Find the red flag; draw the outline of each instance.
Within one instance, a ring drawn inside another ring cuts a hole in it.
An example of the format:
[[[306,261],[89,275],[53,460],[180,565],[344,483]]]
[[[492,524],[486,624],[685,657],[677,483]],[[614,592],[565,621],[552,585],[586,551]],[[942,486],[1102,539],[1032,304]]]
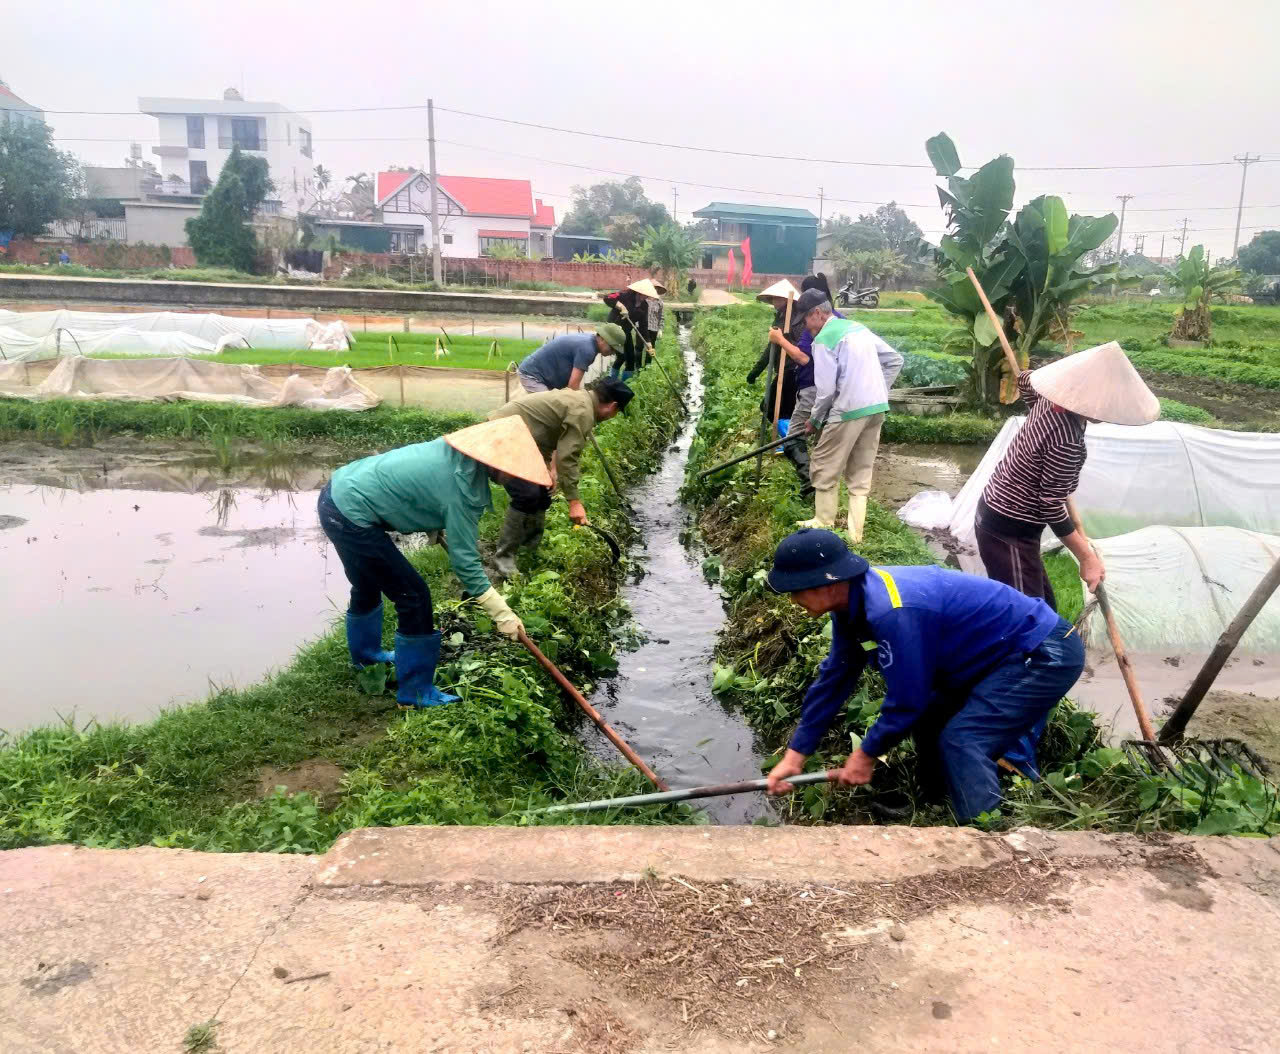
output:
[[[753,276],[753,270],[751,253],[750,238],[748,237],[742,240],[740,247],[743,254],[743,267],[741,281],[744,286],[749,284]]]
[[[734,250],[731,247],[728,251],[728,260],[727,285],[731,287],[734,281],[736,265]]]

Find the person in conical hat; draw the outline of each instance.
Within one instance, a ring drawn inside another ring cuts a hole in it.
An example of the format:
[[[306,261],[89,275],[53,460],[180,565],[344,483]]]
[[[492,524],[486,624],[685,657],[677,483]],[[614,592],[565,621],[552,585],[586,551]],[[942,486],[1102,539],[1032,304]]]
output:
[[[1018,388],[1028,408],[1026,421],[988,481],[979,502],[975,526],[977,545],[989,576],[1056,606],[1056,599],[1040,553],[1040,540],[1047,525],[1079,561],[1081,577],[1092,592],[1106,575],[1103,563],[1069,516],[1065,501],[1076,490],[1086,456],[1085,429],[1089,421],[1142,426],[1159,417],[1159,402],[1140,377],[1118,343],[1111,342],[1019,375]]]
[[[1085,430],[1088,423],[1143,425],[1157,420],[1160,410],[1158,399],[1147,387],[1117,342],[1109,342],[1032,371],[1022,370],[1016,383],[1029,412],[1023,425],[989,479],[980,498],[975,519],[976,545],[989,577],[1046,602],[1056,611],[1056,597],[1041,555],[1041,538],[1047,525],[1078,561],[1080,576],[1091,592],[1105,579],[1104,563],[1072,520],[1065,502],[1076,490],[1086,457]],[[1047,716],[1004,758],[1021,771],[1035,768],[1037,747]]]
[[[431,594],[427,584],[396,546],[388,532],[447,531],[449,561],[467,593],[477,600],[503,634],[514,639],[524,626],[486,576],[478,550],[478,522],[491,503],[489,484],[515,478],[545,487],[552,485],[544,459],[525,421],[513,416],[470,426],[428,442],[413,444],[361,459],[337,469],[318,497],[320,526],[336,550],[352,589],[346,619],[347,644],[356,670],[378,663],[395,663],[398,683],[397,703],[403,710],[453,702],[459,697],[442,692],[433,683],[442,641],[435,627]],[[384,595],[393,601],[398,618],[394,652],[382,648]]]
[[[667,292],[665,287],[649,278],[644,278],[633,282],[624,289],[601,296],[604,303],[611,308],[607,321],[621,326],[625,334],[625,346],[613,362],[610,373],[613,378],[625,381],[636,371],[647,364],[646,343],[650,349],[656,348],[663,326],[664,307],[661,298]]]

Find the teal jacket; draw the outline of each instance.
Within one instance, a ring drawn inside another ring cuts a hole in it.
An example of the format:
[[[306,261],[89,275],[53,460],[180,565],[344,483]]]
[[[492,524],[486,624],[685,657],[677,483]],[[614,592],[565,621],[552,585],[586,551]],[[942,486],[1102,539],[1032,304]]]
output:
[[[477,597],[491,588],[478,552],[478,521],[491,503],[487,470],[483,464],[462,454],[441,439],[402,447],[347,464],[336,471],[331,479],[331,497],[342,514],[359,526],[409,533],[446,529],[450,563],[468,594]]]

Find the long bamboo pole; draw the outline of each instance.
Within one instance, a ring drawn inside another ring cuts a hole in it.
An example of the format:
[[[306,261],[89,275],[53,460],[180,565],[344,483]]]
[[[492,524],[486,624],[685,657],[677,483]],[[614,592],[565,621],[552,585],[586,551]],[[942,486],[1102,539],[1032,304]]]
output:
[[[518,639],[570,697],[627,759],[635,767],[662,791],[669,791],[669,787],[635,752],[612,728],[569,680],[538,648],[521,627]]]
[[[768,779],[761,779],[718,785],[713,785],[628,796],[553,806],[532,811],[528,814],[570,813],[594,811],[617,807],[636,807],[767,790]],[[787,781],[794,786],[803,786],[835,781],[837,771],[830,770],[789,777]]]
[[[780,423],[779,418],[782,399],[784,370],[786,353],[781,345],[776,345],[777,351],[777,365],[773,422],[773,432],[776,439],[780,434]],[[793,293],[789,290],[785,312],[783,332],[784,337],[790,332],[792,311],[794,298]]]
[[[633,320],[632,320],[626,307],[619,298],[615,305],[619,311],[622,318],[630,324],[634,337],[640,340],[644,354],[656,364],[671,390],[686,413],[689,411],[683,396],[658,358],[653,348],[643,336]]]
[[[1188,723],[1247,629],[1280,585],[1280,560],[1277,560],[1255,588],[1231,622],[1223,632],[1180,703],[1161,730],[1159,742],[1164,745],[1174,742],[1183,734]]]
[[[613,488],[625,507],[630,509],[631,507],[611,467],[594,435],[589,433],[588,437],[598,457]]]
[[[987,315],[997,334],[1015,381],[1021,369],[1017,356],[1013,350],[1005,334],[1002,322],[997,315],[977,277],[972,268],[968,267],[966,272],[978,295]]]
[[[757,447],[739,456],[700,472],[698,478],[701,479],[753,457],[764,453],[771,449],[777,448],[793,442],[802,442],[805,438],[797,434],[789,434],[788,436],[779,438]]]

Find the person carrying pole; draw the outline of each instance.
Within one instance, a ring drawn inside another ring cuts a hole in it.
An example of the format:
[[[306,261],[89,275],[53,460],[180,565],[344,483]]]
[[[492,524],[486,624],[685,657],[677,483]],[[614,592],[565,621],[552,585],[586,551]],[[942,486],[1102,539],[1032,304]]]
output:
[[[775,404],[778,410],[778,434],[788,436],[796,398],[797,362],[788,354],[779,361],[779,343],[775,336],[781,335],[786,324],[786,313],[789,297],[793,306],[791,335],[798,336],[800,321],[795,309],[799,295],[792,284],[783,278],[757,295],[756,299],[773,307],[775,312],[773,323],[769,331],[769,340],[746,379],[752,386],[767,368],[769,380],[760,407],[765,430],[774,420]],[[811,490],[809,453],[804,443],[785,443],[781,451],[791,462],[802,484],[802,493]],[[781,400],[777,399],[778,367],[782,367]]]
[[[621,327],[611,322],[597,326],[593,333],[565,334],[551,339],[520,362],[517,375],[526,392],[532,393],[564,388],[579,389],[585,376],[598,356],[609,357],[619,353],[625,348],[625,336]]]
[[[903,365],[903,357],[860,322],[836,318],[830,301],[819,288],[802,293],[796,311],[813,337],[812,348],[816,397],[808,426],[820,434],[812,452],[815,516],[799,526],[833,528],[839,504],[839,483],[843,477],[849,492],[848,534],[854,544],[862,542],[867,503],[882,424],[888,409],[888,393]]]
[[[395,663],[398,683],[397,704],[404,710],[455,702],[458,697],[436,689],[434,679],[442,637],[435,627],[430,589],[388,534],[447,530],[449,560],[468,595],[475,597],[501,633],[515,640],[524,625],[486,577],[477,548],[478,522],[491,503],[488,483],[518,479],[533,485],[550,486],[545,462],[525,422],[518,416],[472,425],[429,442],[408,445],[350,463],[337,469],[320,494],[317,506],[321,527],[335,549],[351,586],[345,633],[352,662],[357,670],[378,663]],[[384,594],[394,602],[398,620],[394,652],[382,649]]]
[[[1105,577],[1105,566],[1070,516],[1066,500],[1075,492],[1086,457],[1086,423],[1147,424],[1159,418],[1160,406],[1119,345],[1113,342],[1068,356],[1042,368],[1017,372],[1017,387],[1028,409],[1026,420],[988,480],[979,499],[975,521],[976,544],[988,576],[1056,607],[1056,598],[1041,556],[1041,538],[1047,525],[1078,561],[1082,580],[1094,592]]]
[[[645,343],[654,351],[663,327],[664,306],[661,297],[666,294],[666,288],[650,279],[645,278],[632,283],[626,289],[602,296],[603,302],[611,308],[607,321],[621,326],[625,335],[625,346],[611,365],[611,375],[625,381],[637,370],[646,365]]]
[[[579,493],[580,455],[595,426],[626,409],[634,394],[627,384],[606,376],[586,390],[564,389],[528,394],[516,398],[489,414],[489,420],[516,417],[524,421],[549,469],[550,487],[511,476],[503,484],[510,498],[495,554],[495,564],[500,574],[507,578],[516,572],[516,554],[523,545],[536,550],[542,538],[546,513],[551,503],[552,490],[557,484],[567,500],[570,521],[581,526],[590,523]]]
[[[870,783],[876,760],[910,734],[914,740],[919,773],[924,780],[940,772],[957,819],[964,823],[996,808],[1001,800],[997,760],[1031,731],[1074,684],[1084,668],[1084,648],[1078,632],[1043,602],[992,580],[934,566],[872,567],[829,530],[801,529],[779,543],[767,582],[814,617],[832,614],[832,645],[804,699],[800,719],[784,756],[768,774],[768,790],[775,795],[793,789],[787,778],[798,775],[856,686],[868,663],[882,674],[887,689],[879,716],[838,772],[837,781],[850,786]],[[1037,779],[1038,773],[1028,764],[1022,775]]]

